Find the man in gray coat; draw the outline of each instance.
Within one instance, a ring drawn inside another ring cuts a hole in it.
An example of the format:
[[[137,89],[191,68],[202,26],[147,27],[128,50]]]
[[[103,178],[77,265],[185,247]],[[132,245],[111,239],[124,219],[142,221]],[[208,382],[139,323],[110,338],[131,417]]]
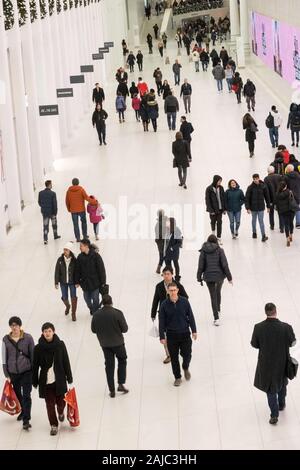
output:
[[[267,303],[265,307],[265,311],[267,319],[255,325],[250,345],[259,350],[258,360],[254,383],[255,387],[267,393],[268,402],[271,412],[269,423],[275,425],[278,421],[279,411],[283,411],[286,405],[286,397],[288,380],[286,371],[287,369],[287,363],[289,356],[289,347],[296,345],[296,338],[292,327],[288,324],[280,321],[277,317],[277,313],[276,306],[272,303]]]
[[[91,326],[92,332],[96,334],[103,351],[105,359],[105,366],[108,386],[110,391],[110,397],[115,398],[115,384],[114,380],[115,362],[115,357],[118,359],[118,387],[117,391],[128,393],[129,390],[125,388],[126,377],[127,357],[124,341],[123,333],[128,332],[128,326],[124,316],[120,310],[113,308],[113,303],[110,295],[104,295],[102,301],[103,307],[95,312],[93,316]]]
[[[19,421],[23,421],[23,429],[28,431],[31,426],[30,422],[31,416],[31,406],[32,402],[31,398],[32,384],[32,370],[33,360],[34,342],[32,336],[21,329],[22,323],[21,318],[14,316],[9,319],[9,324],[11,332],[3,337],[2,348],[2,362],[4,375],[8,381],[12,383],[14,390],[21,405],[22,410],[17,419]]]
[[[221,62],[220,62],[213,68],[212,73],[216,81],[217,81],[217,85],[218,91],[223,91],[223,81],[225,77],[225,73],[224,69],[221,64]]]
[[[177,99],[174,95],[173,90],[171,90],[171,93],[167,96],[165,100],[164,107],[165,112],[167,115],[167,119],[169,130],[175,130],[176,128],[176,121],[177,113],[179,110],[179,103]]]

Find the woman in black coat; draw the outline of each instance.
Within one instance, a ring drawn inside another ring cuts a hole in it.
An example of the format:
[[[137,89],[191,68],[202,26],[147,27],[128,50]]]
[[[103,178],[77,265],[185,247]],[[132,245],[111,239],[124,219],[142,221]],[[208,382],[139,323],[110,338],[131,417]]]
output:
[[[147,101],[148,97],[145,93],[142,98],[141,100],[140,109],[139,111],[143,126],[144,130],[144,132],[149,130],[148,126],[149,124],[148,103],[147,105]]]
[[[165,100],[167,96],[169,96],[171,93],[170,85],[169,85],[167,80],[164,80],[163,84],[161,88],[163,100]]]
[[[281,181],[278,188],[278,191],[275,198],[275,203],[280,219],[282,226],[284,226],[287,241],[286,243],[287,247],[290,247],[290,244],[293,240],[294,223],[295,211],[291,210],[291,203],[294,199],[293,193],[289,190],[285,181]]]
[[[180,274],[179,258],[180,252],[180,248],[182,248],[182,242],[183,238],[180,229],[176,225],[176,220],[173,218],[169,218],[166,225],[166,234],[164,248],[164,258],[166,266],[171,267],[173,262],[175,270],[175,279],[178,283],[181,277]]]
[[[174,157],[173,162],[173,167],[178,168],[179,186],[187,189],[186,183],[187,173],[187,168],[190,166],[189,163],[191,159],[190,149],[188,144],[184,139],[183,141],[183,136],[181,132],[176,132],[176,139],[172,145],[172,152]]]
[[[248,145],[250,153],[250,157],[251,159],[254,155],[255,143],[256,137],[256,133],[258,130],[257,125],[255,121],[252,116],[248,113],[246,113],[243,119],[243,128],[246,132],[245,133],[245,138],[247,143],[248,141]]]
[[[55,289],[61,288],[61,298],[66,308],[65,311],[65,315],[68,315],[72,304],[72,320],[76,322],[76,317],[77,301],[75,280],[76,258],[73,253],[74,248],[73,246],[73,242],[67,242],[64,246],[63,250],[63,254],[58,258],[55,269]],[[70,306],[69,299],[68,292],[70,290],[71,304]]]
[[[156,100],[155,93],[154,89],[150,89],[150,91],[147,97],[147,110],[150,121],[151,120],[154,132],[157,132],[157,120],[159,116],[159,109],[158,104]]]
[[[224,250],[219,246],[218,241],[215,235],[210,235],[206,243],[204,243],[200,251],[200,254],[198,267],[197,278],[198,282],[202,283],[202,279],[205,281],[209,290],[214,318],[214,326],[220,326],[219,316],[221,309],[221,291],[225,277],[232,285],[232,277]]]
[[[132,100],[133,96],[134,98],[134,95],[138,95],[139,93],[139,91],[135,83],[136,82],[132,82],[130,89],[129,87],[129,92]]]
[[[67,381],[70,387],[73,381],[70,363],[66,347],[64,343],[55,333],[55,329],[53,324],[47,322],[42,327],[42,334],[37,345],[34,347],[33,370],[32,382],[34,387],[39,387],[39,397],[45,399],[49,421],[51,428],[50,435],[56,435],[58,430],[58,421],[64,421],[64,411],[65,405],[64,396],[68,389]],[[57,405],[58,420],[56,414],[56,407]]]

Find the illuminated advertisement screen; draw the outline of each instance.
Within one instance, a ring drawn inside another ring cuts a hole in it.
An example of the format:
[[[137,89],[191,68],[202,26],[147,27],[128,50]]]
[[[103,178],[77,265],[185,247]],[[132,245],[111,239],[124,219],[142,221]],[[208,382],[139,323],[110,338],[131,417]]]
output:
[[[296,80],[300,82],[300,29],[279,21],[259,14],[255,12],[251,12],[251,45],[252,53],[261,59],[267,66],[273,70],[280,76],[292,85]]]

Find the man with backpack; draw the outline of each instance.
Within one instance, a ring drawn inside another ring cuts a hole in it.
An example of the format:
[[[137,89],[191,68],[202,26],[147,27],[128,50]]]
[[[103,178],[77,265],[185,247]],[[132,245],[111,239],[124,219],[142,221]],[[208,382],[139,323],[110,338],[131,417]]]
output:
[[[299,147],[300,127],[300,105],[298,105],[294,103],[291,104],[287,127],[289,129],[290,127],[291,131],[292,141],[292,146],[295,146],[295,135],[296,137],[296,146]]]
[[[266,126],[269,130],[269,134],[272,147],[273,148],[274,148],[278,147],[279,135],[279,128],[282,123],[282,118],[275,105],[273,105],[269,114],[267,118],[266,119]]]
[[[256,103],[255,100],[256,88],[253,82],[249,79],[247,79],[247,81],[244,87],[243,93],[246,99],[247,104],[248,108],[248,112],[252,111],[251,110],[251,106],[252,106],[252,110],[255,111],[255,107]]]

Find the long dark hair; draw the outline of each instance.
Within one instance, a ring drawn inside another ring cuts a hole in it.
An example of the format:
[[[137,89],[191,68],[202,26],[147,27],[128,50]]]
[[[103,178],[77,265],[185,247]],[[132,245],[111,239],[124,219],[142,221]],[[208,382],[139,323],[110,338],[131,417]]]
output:
[[[246,113],[243,118],[243,126],[248,127],[246,126],[250,126],[253,122],[254,124],[254,120],[252,116],[248,113]]]

